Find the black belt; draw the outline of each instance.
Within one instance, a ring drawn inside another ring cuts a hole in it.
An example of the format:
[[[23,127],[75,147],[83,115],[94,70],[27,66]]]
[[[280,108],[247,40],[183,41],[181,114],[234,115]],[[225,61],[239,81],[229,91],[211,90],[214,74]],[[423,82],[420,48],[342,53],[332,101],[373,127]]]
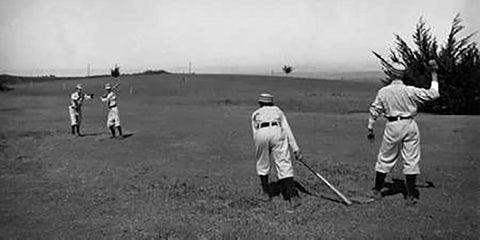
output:
[[[277,122],[265,122],[261,123],[259,128],[261,128],[273,126],[279,126],[279,123]]]
[[[399,120],[412,119],[414,118],[410,116],[408,117],[397,116],[395,117],[386,117],[386,119],[390,122],[396,121]]]
[[[116,105],[112,106],[109,106],[110,109],[118,106]]]

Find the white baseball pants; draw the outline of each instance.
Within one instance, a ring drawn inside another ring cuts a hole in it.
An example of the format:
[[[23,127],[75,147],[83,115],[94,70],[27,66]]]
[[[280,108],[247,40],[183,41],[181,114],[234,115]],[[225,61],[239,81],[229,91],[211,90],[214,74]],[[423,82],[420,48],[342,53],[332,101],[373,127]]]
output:
[[[120,126],[120,122],[119,113],[118,107],[109,108],[109,109],[107,117],[107,127],[115,126],[116,127]]]
[[[420,135],[418,127],[416,123],[413,119],[405,119],[391,122],[387,122],[384,133],[375,168],[376,171],[384,173],[389,173],[401,155],[403,159],[403,174],[420,174],[419,162],[421,157],[420,140]]]
[[[82,118],[81,109],[75,109],[71,107],[69,107],[69,113],[72,127],[74,125],[80,125],[81,123]]]
[[[290,152],[287,137],[280,126],[273,126],[262,128],[256,131],[254,135],[254,139],[256,150],[256,155],[257,161],[256,168],[258,175],[268,175],[270,168],[270,161],[272,158],[279,180],[284,178],[293,177],[294,175]]]

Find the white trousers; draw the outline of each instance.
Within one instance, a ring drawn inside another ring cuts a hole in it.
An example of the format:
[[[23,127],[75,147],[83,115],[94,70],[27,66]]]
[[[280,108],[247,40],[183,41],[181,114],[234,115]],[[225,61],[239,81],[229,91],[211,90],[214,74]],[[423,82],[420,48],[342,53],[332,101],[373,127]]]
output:
[[[72,127],[74,125],[80,125],[82,120],[82,118],[81,109],[75,109],[71,107],[68,107],[69,111],[69,113]]]
[[[403,158],[403,174],[420,174],[419,162],[421,157],[420,140],[420,135],[418,127],[416,123],[413,119],[405,119],[391,122],[387,122],[384,133],[375,168],[376,171],[384,173],[389,173],[396,163],[400,156]]]
[[[107,117],[107,127],[115,126],[116,127],[120,126],[120,122],[119,113],[118,107],[109,108],[109,109]]]
[[[257,130],[254,135],[254,139],[256,150],[256,155],[257,161],[256,168],[258,175],[268,175],[270,168],[271,160],[273,160],[277,173],[278,179],[282,179],[294,176],[293,168],[291,158],[287,137],[279,126],[274,126],[270,127],[267,127]]]

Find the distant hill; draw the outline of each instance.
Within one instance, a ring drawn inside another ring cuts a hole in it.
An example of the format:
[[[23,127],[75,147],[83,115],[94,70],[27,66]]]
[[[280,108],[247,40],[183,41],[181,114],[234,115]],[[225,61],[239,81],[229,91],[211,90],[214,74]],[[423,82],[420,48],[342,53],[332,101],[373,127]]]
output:
[[[0,84],[1,86],[17,84],[28,82],[41,82],[45,81],[66,80],[72,80],[90,78],[98,78],[111,77],[107,74],[99,75],[94,75],[86,77],[87,76],[64,77],[58,77],[54,75],[38,76],[19,76],[6,74],[2,74],[0,77]],[[136,73],[122,74],[122,76],[135,75],[144,75],[167,74],[171,74],[170,72],[163,70],[145,70],[147,71]]]
[[[385,74],[380,71],[358,71],[336,72],[331,71],[319,72],[304,72],[298,71],[300,72],[294,72],[291,76],[301,77],[314,78],[318,79],[339,80],[359,81],[376,82],[380,82],[380,79],[384,78]]]
[[[1,74],[3,75],[0,75],[0,84],[3,85],[10,85],[23,83],[27,82],[31,82],[36,81],[34,82],[53,81],[58,80],[73,79],[71,80],[77,79],[90,78],[109,77],[109,75],[98,75],[87,77],[57,77],[53,75],[45,76],[32,77],[30,76],[18,76],[5,74]]]
[[[170,72],[163,70],[147,70],[145,71],[140,73],[136,73],[128,74],[126,75],[146,75],[163,74],[171,74]]]
[[[356,81],[361,82],[380,82],[380,79],[385,78],[383,72],[373,71],[357,71],[355,72],[295,72],[290,76],[295,78],[295,77],[315,79],[334,80]],[[33,82],[40,82],[62,80],[71,80],[99,78],[107,78],[112,76],[106,74],[102,75],[94,75],[87,77],[84,76],[80,77],[58,77],[54,75],[38,76],[34,77],[30,76],[19,76],[4,74],[0,75],[0,91],[8,91],[14,89],[10,85]],[[122,76],[139,76],[146,75],[169,74],[173,74],[164,70],[147,70],[143,72],[122,74]],[[273,75],[276,77],[285,77],[282,75]],[[268,75],[260,75],[263,76],[270,76]],[[235,73],[230,75],[236,75]]]

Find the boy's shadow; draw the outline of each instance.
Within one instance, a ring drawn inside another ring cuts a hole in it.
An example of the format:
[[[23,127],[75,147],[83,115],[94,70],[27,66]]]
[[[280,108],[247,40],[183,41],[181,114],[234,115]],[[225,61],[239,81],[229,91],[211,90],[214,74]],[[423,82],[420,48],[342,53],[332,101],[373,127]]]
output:
[[[105,133],[103,132],[95,132],[93,133],[83,133],[82,132],[81,137],[86,137],[97,136],[102,135]],[[123,134],[122,136],[123,140],[124,138],[128,138],[134,135],[134,133],[126,133],[128,134]]]
[[[386,182],[384,186],[386,188],[388,188],[384,191],[382,191],[382,197],[395,195],[399,194],[402,194],[405,199],[407,195],[407,191],[405,181],[402,179],[397,179],[393,178],[391,182]],[[432,183],[434,182],[426,181],[425,184],[418,184],[417,182],[416,187],[419,188],[433,188],[436,186]],[[420,195],[419,191],[417,189],[414,193],[414,197],[418,199],[419,199]]]
[[[81,137],[83,137],[98,136],[104,133],[102,132],[96,132],[92,133],[83,133],[82,132]]]
[[[134,133],[129,133],[127,134],[123,134],[122,137],[123,139],[128,138],[134,135]]]
[[[405,199],[407,195],[407,191],[404,179],[397,179],[393,178],[391,182],[386,182],[384,186],[387,189],[381,192],[383,197],[396,195],[401,193]],[[280,181],[269,182],[269,193],[271,197],[282,195],[285,200],[285,185]],[[319,195],[309,192],[299,181],[294,181],[294,188],[298,191],[307,195],[321,197],[332,201],[339,202],[343,202],[331,196]],[[418,188],[435,188],[434,182],[427,181],[423,183],[417,183],[416,186]],[[420,195],[419,191],[417,189],[414,193],[415,198],[419,199]]]
[[[271,197],[273,197],[281,195],[285,198],[286,194],[285,195],[285,190],[286,192],[285,185],[280,181],[269,182],[269,193]],[[297,181],[294,180],[294,189],[305,194],[315,196],[315,194],[313,194],[306,189],[302,184]]]

